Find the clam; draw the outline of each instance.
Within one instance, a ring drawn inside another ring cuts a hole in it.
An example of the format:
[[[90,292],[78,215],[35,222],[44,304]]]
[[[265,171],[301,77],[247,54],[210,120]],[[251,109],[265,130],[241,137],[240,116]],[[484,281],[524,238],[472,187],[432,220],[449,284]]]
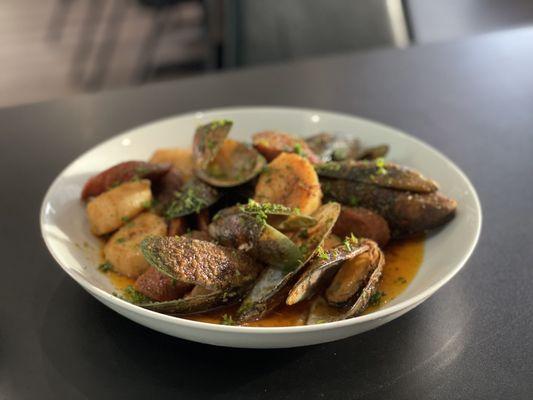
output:
[[[433,181],[424,177],[418,172],[408,168],[391,163],[385,163],[382,158],[375,161],[360,161],[330,162],[318,165],[315,168],[320,177],[342,179],[353,182],[369,184],[381,187],[420,193],[430,193],[435,192],[438,188],[437,184]]]
[[[240,321],[247,321],[257,319],[261,317],[276,306],[283,301],[285,293],[289,289],[287,285],[290,281],[301,268],[305,266],[311,257],[315,254],[331,231],[337,219],[340,212],[340,204],[332,202],[324,205],[311,215],[317,221],[316,225],[311,228],[306,228],[295,234],[294,238],[296,243],[300,245],[301,258],[297,264],[292,268],[284,268],[282,269],[270,266],[264,270],[254,285],[251,291],[243,301],[237,313]]]
[[[255,149],[242,143],[226,138],[232,125],[231,121],[221,120],[223,121],[216,121],[198,128],[195,134],[193,145],[193,161],[195,169],[195,174],[202,180],[216,187],[234,187],[245,183],[249,181],[259,174],[267,162]]]

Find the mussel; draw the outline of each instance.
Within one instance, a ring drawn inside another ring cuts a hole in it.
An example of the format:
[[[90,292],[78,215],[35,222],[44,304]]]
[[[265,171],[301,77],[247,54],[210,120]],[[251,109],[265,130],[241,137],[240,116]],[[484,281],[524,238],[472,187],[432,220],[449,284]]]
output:
[[[433,181],[424,177],[418,172],[408,168],[391,163],[386,163],[382,158],[375,161],[359,161],[331,162],[317,165],[315,168],[320,177],[342,179],[353,182],[370,184],[381,187],[420,193],[430,193],[435,192],[438,188],[437,184]]]
[[[317,221],[316,225],[310,228],[305,228],[294,234],[293,240],[300,246],[301,258],[294,268],[284,268],[268,267],[261,274],[255,283],[251,291],[243,301],[237,313],[238,317],[240,321],[247,321],[257,319],[264,315],[284,300],[284,296],[289,287],[287,285],[290,281],[301,268],[305,266],[311,257],[315,254],[331,231],[337,219],[340,212],[340,204],[332,202],[324,205],[311,215]]]
[[[222,245],[229,246],[248,253],[254,258],[274,268],[291,270],[295,268],[299,261],[301,256],[299,248],[285,235],[267,223],[269,213],[282,208],[269,205],[260,205],[254,202],[254,207],[248,206],[236,206],[219,211],[208,228],[210,235]]]
[[[254,281],[260,270],[260,266],[244,253],[234,249],[217,245],[213,243],[181,236],[168,237],[150,236],[141,241],[141,250],[146,260],[160,272],[182,282],[199,285],[212,290],[224,290],[243,286]]]
[[[356,160],[360,159],[371,160],[384,156],[388,153],[389,145],[379,145],[367,148],[363,148],[357,138],[350,134],[322,132],[306,139],[307,144],[320,158],[321,162],[337,161]]]
[[[385,259],[383,254],[375,242],[368,240],[362,240],[358,245],[358,249],[365,249],[343,262],[326,290],[324,296],[317,296],[312,304],[308,318],[307,324],[323,323],[350,318],[361,314],[367,307],[373,294],[375,293],[382,274]],[[325,273],[319,273],[320,269],[315,268],[303,275],[290,292],[288,299],[290,299],[292,293],[299,294],[299,293],[312,294],[314,289],[321,284],[328,283],[323,281],[329,279],[329,275]]]
[[[390,227],[392,237],[403,237],[422,233],[446,223],[454,217],[457,204],[455,200],[446,197],[437,192],[427,193],[417,193],[386,188],[367,183],[362,183],[341,179],[321,178],[322,189],[326,197],[337,201],[343,204],[351,204],[355,201],[357,205],[374,211],[385,218]]]
[[[138,304],[143,307],[158,312],[177,315],[205,311],[234,302],[240,299],[254,281],[260,272],[261,266],[245,254],[237,250],[221,246],[207,241],[192,239],[186,236],[172,237],[148,236],[141,244],[141,251],[146,259],[158,272],[179,282],[179,286],[188,284],[205,289],[198,294],[193,294],[194,290],[184,297],[166,301],[149,301]]]
[[[216,187],[232,187],[240,185],[249,181],[259,174],[267,162],[255,149],[244,144],[227,138],[232,125],[231,121],[222,120],[213,122],[209,124],[201,126],[196,131],[193,144],[193,161],[195,169],[195,174],[202,180]]]

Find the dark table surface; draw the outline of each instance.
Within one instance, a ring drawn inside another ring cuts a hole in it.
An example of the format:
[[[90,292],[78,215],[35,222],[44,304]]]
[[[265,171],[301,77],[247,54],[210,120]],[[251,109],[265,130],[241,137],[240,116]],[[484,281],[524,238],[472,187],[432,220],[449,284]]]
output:
[[[0,175],[3,188],[0,198],[0,249],[3,256],[0,289],[0,399],[157,398],[214,398],[218,399],[279,398],[403,399],[458,398],[533,398],[533,239],[533,28],[481,36],[467,41],[401,50],[384,50],[248,70],[0,110]],[[356,114],[388,123],[419,137],[444,152],[466,172],[478,190],[485,215],[480,244],[464,269],[432,298],[408,314],[374,331],[333,343],[303,348],[279,350],[251,350],[220,348],[179,340],[141,327],[107,309],[63,273],[48,254],[39,234],[38,210],[46,189],[63,167],[82,152],[106,138],[147,121],[182,112],[231,105],[282,105],[320,108]]]

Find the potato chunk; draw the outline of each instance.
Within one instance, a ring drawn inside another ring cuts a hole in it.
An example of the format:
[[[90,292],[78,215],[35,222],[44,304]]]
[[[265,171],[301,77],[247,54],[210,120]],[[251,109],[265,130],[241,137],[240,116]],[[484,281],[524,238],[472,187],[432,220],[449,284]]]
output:
[[[136,278],[148,269],[149,265],[142,254],[139,245],[146,236],[153,235],[161,236],[166,234],[167,227],[165,221],[160,217],[152,213],[146,212],[139,215],[116,232],[109,240],[104,247],[104,253],[105,259],[111,263],[115,271],[132,278]]]
[[[163,148],[156,150],[149,161],[152,163],[171,163],[183,176],[185,181],[193,176],[193,167],[192,152],[190,149],[174,148]]]
[[[297,208],[304,214],[310,214],[316,210],[321,204],[322,193],[317,175],[311,163],[306,159],[296,154],[290,153],[282,153],[272,161],[264,172],[260,176],[255,189],[255,200],[259,202],[267,202],[284,205],[288,207]]]
[[[151,201],[152,197],[149,180],[136,181],[128,182],[101,194],[89,202],[87,206],[87,212],[92,232],[96,235],[101,235],[112,232],[120,227],[127,221],[141,212]]]

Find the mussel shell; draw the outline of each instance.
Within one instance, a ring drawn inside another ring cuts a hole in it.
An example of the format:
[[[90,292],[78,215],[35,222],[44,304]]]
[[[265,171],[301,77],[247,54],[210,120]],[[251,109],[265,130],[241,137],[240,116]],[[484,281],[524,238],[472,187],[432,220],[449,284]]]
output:
[[[311,216],[317,220],[317,224],[310,229],[305,230],[306,234],[305,240],[300,233],[294,237],[299,239],[301,255],[300,261],[294,269],[282,269],[271,267],[265,269],[255,283],[252,289],[243,302],[237,313],[238,317],[240,321],[247,321],[259,318],[283,301],[284,297],[279,295],[282,291],[287,290],[287,284],[298,271],[301,270],[315,253],[330,233],[337,219],[340,212],[340,204],[332,202],[323,205]]]
[[[362,160],[373,160],[384,157],[388,154],[389,149],[388,145],[382,144],[384,145],[379,145],[367,148],[366,148],[358,155],[357,159]]]
[[[341,309],[329,305],[327,301],[321,296],[317,295],[312,301],[306,323],[306,325],[310,325],[326,323],[344,319],[344,314],[345,312]]]
[[[357,292],[352,299],[351,305],[343,308],[332,307],[323,297],[319,296],[313,301],[307,321],[308,325],[312,324],[330,322],[341,320],[354,317],[363,313],[368,305],[373,294],[376,292],[377,286],[381,278],[385,261],[384,257],[380,251],[380,256],[371,267],[364,285],[362,289]]]
[[[242,143],[231,140],[225,140],[223,144],[218,148],[218,152],[212,161],[205,166],[197,167],[195,171],[196,175],[204,181],[216,187],[234,187],[246,183],[258,175],[263,169],[266,164],[266,159],[253,148]]]
[[[277,218],[269,218],[269,223],[274,227],[279,230],[284,231],[293,231],[297,230],[310,228],[316,225],[317,223],[316,219],[310,216],[301,214],[297,215],[293,214],[291,215],[278,215]]]
[[[233,124],[232,121],[224,120],[219,120],[197,127],[193,141],[193,161],[196,169],[205,169],[209,164],[215,158],[229,133]]]
[[[342,162],[329,162],[315,166],[315,169],[320,177],[335,178],[361,183],[371,184],[376,186],[420,193],[430,193],[435,192],[438,188],[437,184],[433,181],[424,177],[417,171],[391,163],[383,163],[372,161],[351,161]]]
[[[339,307],[346,306],[361,289],[367,280],[370,272],[374,270],[377,265],[384,262],[384,256],[378,246],[373,242],[367,240],[368,250],[349,260],[342,264],[335,275],[324,294],[327,301],[332,305]]]
[[[164,314],[177,315],[183,315],[209,311],[216,308],[232,304],[236,302],[241,298],[243,292],[242,288],[229,291],[217,291],[202,295],[192,296],[174,300],[159,302],[146,303],[138,305],[146,309]]]
[[[306,139],[307,143],[314,153],[318,155],[322,162],[335,161],[340,161],[357,158],[360,150],[360,141],[352,135],[339,133],[335,134],[324,132],[325,133],[320,133]]]
[[[249,284],[255,280],[262,267],[243,252],[206,241],[193,239],[183,236],[164,237],[160,236],[148,236],[140,244],[141,252],[148,263],[162,273],[181,282],[198,285],[214,291],[226,291]]]
[[[302,275],[290,291],[286,300],[286,304],[292,305],[311,297],[315,292],[324,278],[328,276],[339,267],[342,262],[355,257],[368,250],[369,248],[366,242],[362,240],[355,243],[349,240],[345,246],[344,244],[324,252],[323,258],[315,256]]]
[[[251,257],[277,269],[288,270],[294,269],[297,265],[301,256],[300,250],[288,237],[255,216],[243,211],[238,207],[232,207],[220,211],[209,226],[210,235],[223,245],[233,247],[243,251],[248,251]]]
[[[449,221],[454,217],[457,206],[457,202],[436,192],[430,193],[415,193],[380,187],[371,184],[361,183],[340,179],[320,178],[321,186],[325,196],[347,205],[351,204],[355,199],[360,207],[368,208],[384,217],[390,227],[392,236],[397,238],[420,234],[437,227]]]
[[[172,219],[200,212],[202,210],[216,203],[220,197],[220,193],[214,188],[210,186],[198,179],[192,178],[184,185],[181,191],[175,191],[174,198],[165,211],[165,215],[167,219]]]

